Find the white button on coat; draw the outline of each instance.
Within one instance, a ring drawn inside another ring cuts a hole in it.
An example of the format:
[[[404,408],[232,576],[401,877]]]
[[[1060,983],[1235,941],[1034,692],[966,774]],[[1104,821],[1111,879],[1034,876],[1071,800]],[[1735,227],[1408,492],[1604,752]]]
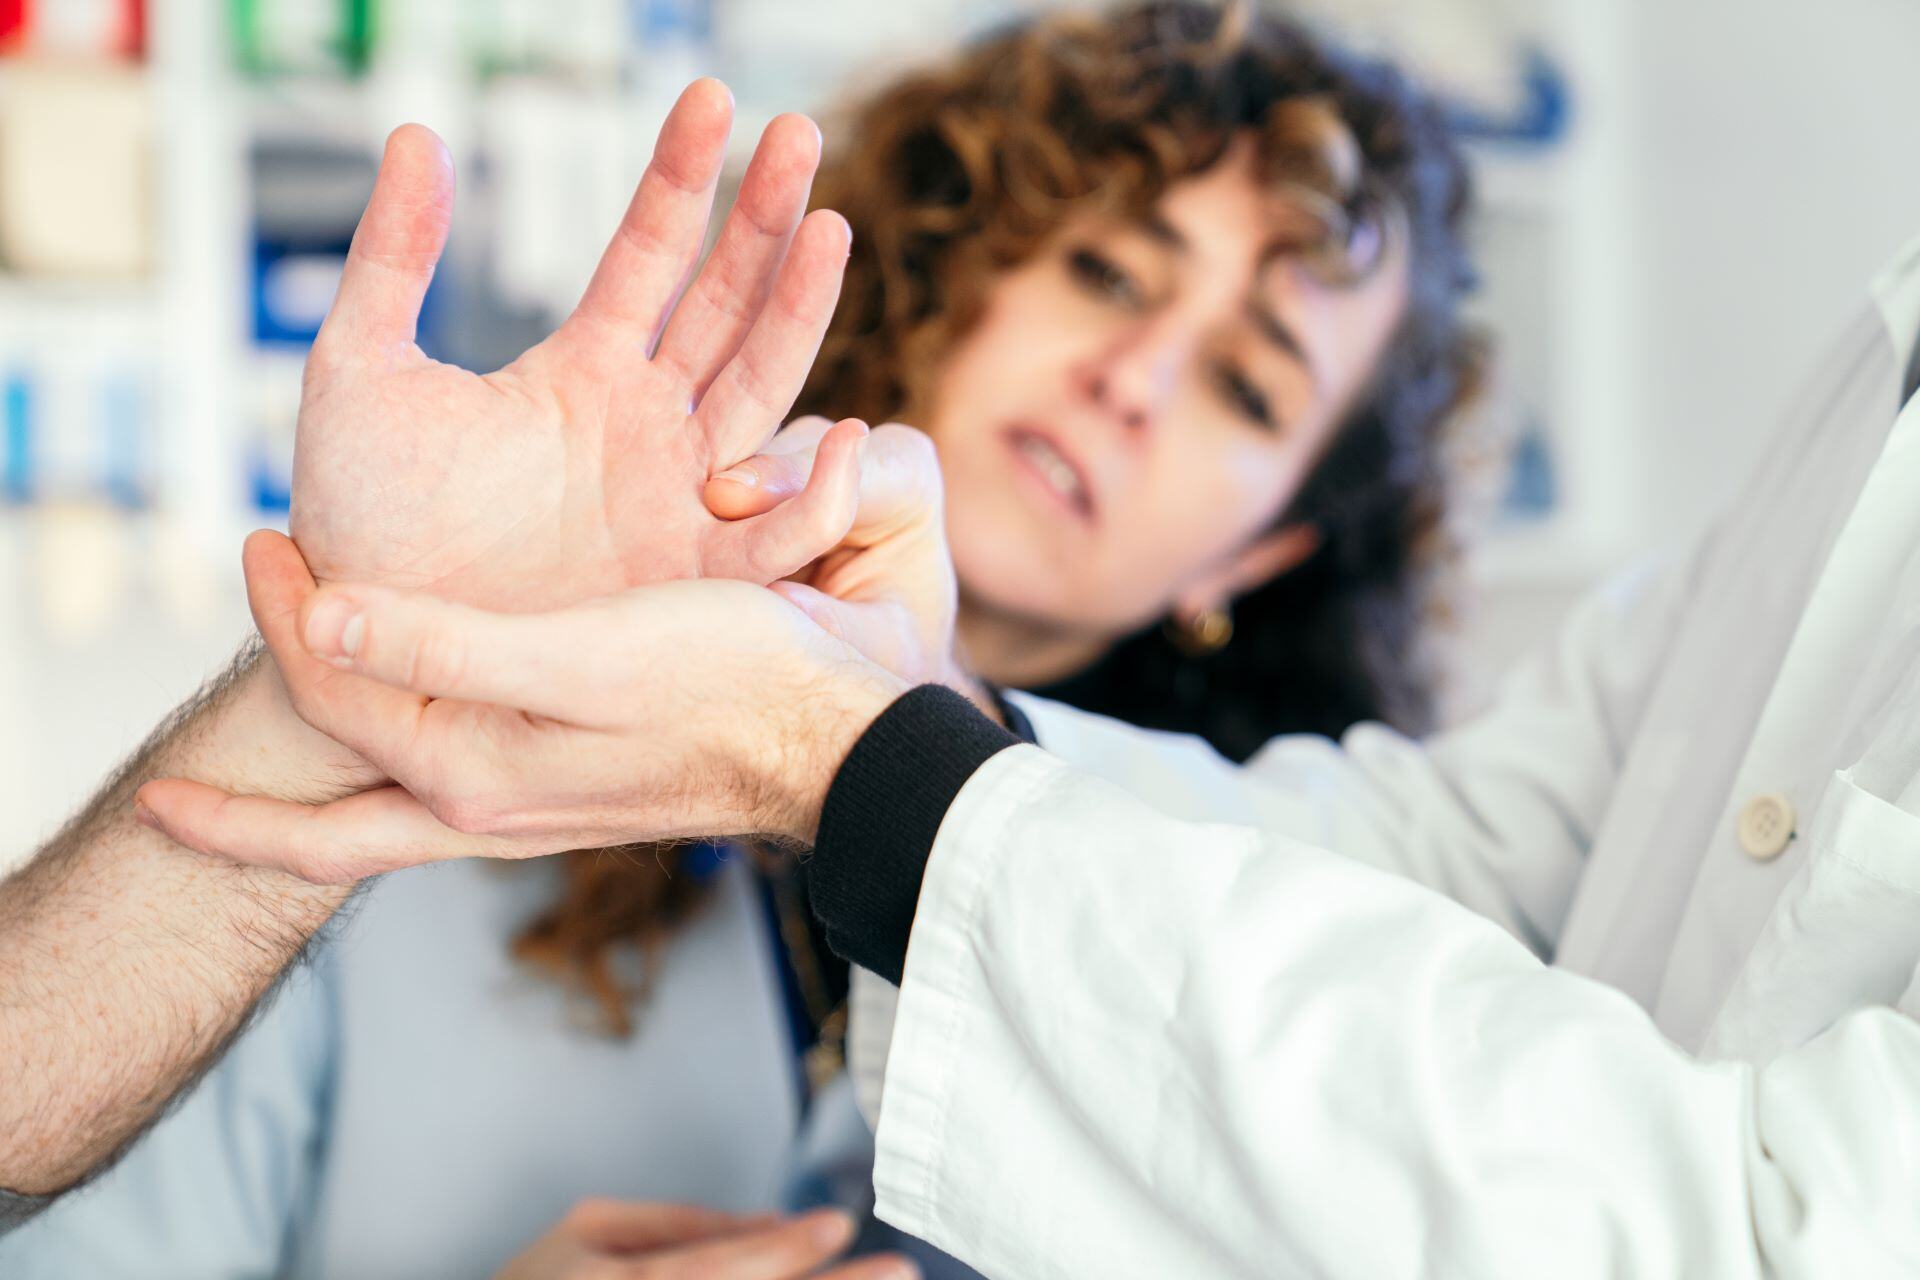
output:
[[[1737,832],[1740,845],[1744,852],[1757,860],[1770,860],[1784,851],[1794,834],[1795,815],[1790,801],[1783,795],[1771,793],[1753,797],[1742,806],[1737,823]]]

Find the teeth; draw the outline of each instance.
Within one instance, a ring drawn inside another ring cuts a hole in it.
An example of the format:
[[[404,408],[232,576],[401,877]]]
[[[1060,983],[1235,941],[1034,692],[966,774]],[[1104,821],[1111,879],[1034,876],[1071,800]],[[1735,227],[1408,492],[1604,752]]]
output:
[[[1079,502],[1084,492],[1077,471],[1045,441],[1036,437],[1022,435],[1019,440],[1019,448],[1054,489],[1070,501]]]

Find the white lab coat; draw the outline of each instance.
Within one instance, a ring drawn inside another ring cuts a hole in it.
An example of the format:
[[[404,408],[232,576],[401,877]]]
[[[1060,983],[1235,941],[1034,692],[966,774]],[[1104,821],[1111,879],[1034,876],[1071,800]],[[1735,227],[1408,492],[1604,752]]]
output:
[[[1866,1277],[1920,1273],[1920,816],[1910,784],[1920,764],[1920,406],[1899,414],[1899,380],[1920,324],[1920,241],[1887,274],[1743,497],[1691,554],[1591,598],[1482,720],[1421,746],[1370,726],[1343,741],[1281,740],[1240,769],[1193,744],[1029,700],[1039,740],[993,758],[959,794],[930,857],[900,992],[863,975],[852,1050],[877,1122],[880,1215],[995,1276]]]

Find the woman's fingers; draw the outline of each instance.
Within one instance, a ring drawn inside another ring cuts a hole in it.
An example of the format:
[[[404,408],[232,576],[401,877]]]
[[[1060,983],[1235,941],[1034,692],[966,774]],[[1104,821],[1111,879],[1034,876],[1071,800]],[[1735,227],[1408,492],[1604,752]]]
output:
[[[903,1255],[889,1254],[858,1259],[815,1275],[812,1280],[918,1280],[922,1273],[917,1265]]]
[[[852,532],[854,540],[866,546],[903,527],[925,521],[939,527],[943,519],[944,486],[937,455],[930,436],[905,424],[889,423],[876,428],[863,457],[858,510]]]
[[[695,1205],[625,1200],[596,1197],[577,1202],[561,1225],[584,1244],[599,1250],[629,1252],[686,1244],[745,1229],[759,1229],[772,1221],[763,1215],[744,1216]]]
[[[936,452],[924,432],[897,422],[875,427],[860,452],[857,507],[849,539],[862,545],[917,519],[939,521],[943,499],[943,486]],[[827,420],[809,417],[797,420],[771,442],[767,450],[709,479],[703,495],[710,512],[723,519],[736,520],[772,511],[805,487],[812,468],[812,450],[806,447],[813,425]]]
[[[843,543],[856,516],[859,498],[860,452],[868,432],[864,422],[847,418],[824,433],[816,453],[792,456],[802,486],[798,494],[757,515],[719,526],[711,533],[711,548],[702,555],[704,576],[734,578],[764,584],[792,575]]]
[[[369,202],[354,233],[336,295],[313,347],[319,360],[348,355],[368,356],[412,344],[422,302],[447,238],[453,207],[454,172],[446,147],[432,131],[416,124],[402,125],[389,136]]]
[[[819,442],[835,423],[822,415],[805,415],[790,422],[757,454],[709,478],[703,496],[710,512],[720,519],[739,520],[767,512],[806,488]]]
[[[723,1238],[634,1258],[626,1274],[647,1280],[793,1280],[809,1276],[852,1244],[855,1232],[853,1221],[839,1210],[815,1210],[770,1227],[732,1234]]]
[[[698,399],[730,358],[767,302],[775,277],[804,213],[821,150],[819,129],[808,117],[788,114],[774,118],[763,133],[712,253],[667,323],[657,357],[679,371]]]
[[[916,683],[939,678],[946,652],[931,650],[921,621],[905,601],[893,598],[856,602],[839,599],[808,585],[796,582],[778,582],[771,588],[824,630],[872,662],[902,678]]]
[[[420,800],[398,787],[383,787],[320,806],[229,794],[204,784],[165,778],[144,784],[136,794],[136,812],[140,819],[187,848],[245,864],[279,869],[315,883],[348,884],[371,875],[427,862],[469,857],[522,858],[569,847],[558,837],[507,837],[462,833],[440,822]]]
[[[802,221],[775,279],[769,297],[735,352],[712,380],[695,413],[714,466],[723,469],[761,450],[791,409],[814,361],[837,300],[850,246],[850,230],[839,214],[819,209]]]
[[[733,97],[723,84],[710,78],[697,81],[683,91],[662,126],[655,149],[622,222],[601,259],[578,306],[560,331],[569,338],[611,344],[614,350],[641,358],[653,349],[670,308],[689,277],[702,245],[732,123]]]

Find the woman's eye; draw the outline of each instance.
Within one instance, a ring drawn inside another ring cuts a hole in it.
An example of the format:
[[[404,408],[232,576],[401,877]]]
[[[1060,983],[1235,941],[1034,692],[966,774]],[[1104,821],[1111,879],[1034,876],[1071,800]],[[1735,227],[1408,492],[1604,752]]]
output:
[[[1233,407],[1258,425],[1273,430],[1277,425],[1268,397],[1237,369],[1227,365],[1219,372],[1219,385],[1224,396]]]
[[[1072,274],[1086,286],[1131,306],[1138,306],[1143,300],[1142,290],[1131,274],[1111,260],[1091,249],[1082,248],[1071,251],[1068,261]]]

